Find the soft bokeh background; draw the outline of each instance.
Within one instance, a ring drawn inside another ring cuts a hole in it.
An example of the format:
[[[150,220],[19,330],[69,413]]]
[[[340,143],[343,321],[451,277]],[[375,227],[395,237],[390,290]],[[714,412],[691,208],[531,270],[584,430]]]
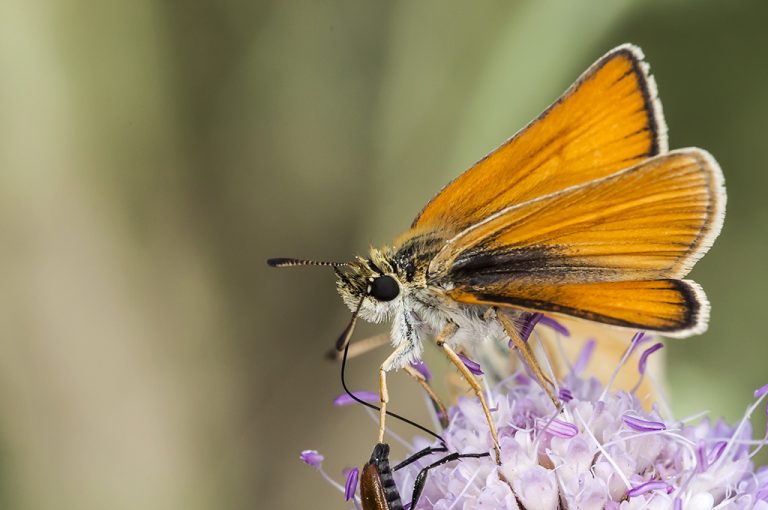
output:
[[[642,45],[658,82],[670,130],[670,147],[701,146],[715,154],[725,171],[730,196],[723,235],[693,273],[712,297],[713,309],[710,331],[700,338],[668,343],[673,406],[680,416],[705,408],[734,420],[751,399],[751,390],[768,381],[765,297],[768,280],[768,3],[761,1],[577,1],[495,2],[254,1],[128,2],[3,0],[0,4],[0,507],[16,509],[341,508],[340,496],[297,460],[299,450],[312,447],[326,453],[329,472],[365,461],[375,438],[374,426],[360,409],[332,410],[330,400],[339,393],[337,368],[321,358],[348,318],[326,269],[267,270],[263,259],[280,255],[341,259],[390,240],[443,184],[510,135],[557,97],[593,60],[618,43],[629,41]],[[410,381],[393,376],[394,407],[419,417],[423,404]],[[350,375],[356,387],[372,389],[383,352],[356,360]]]

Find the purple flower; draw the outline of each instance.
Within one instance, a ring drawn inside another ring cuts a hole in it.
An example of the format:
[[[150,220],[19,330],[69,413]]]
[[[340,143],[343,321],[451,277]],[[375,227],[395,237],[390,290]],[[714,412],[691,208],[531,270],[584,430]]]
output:
[[[458,356],[470,372],[475,375],[483,375],[483,371],[478,363],[459,353]]]
[[[677,421],[672,417],[646,410],[633,392],[613,391],[596,380],[578,375],[586,366],[594,342],[587,342],[569,374],[556,382],[562,407],[555,409],[546,393],[520,370],[488,390],[500,440],[501,466],[497,466],[493,456],[444,463],[430,471],[418,505],[419,510],[444,509],[480,510],[486,508],[518,510],[552,510],[558,508],[608,510],[689,510],[696,509],[741,510],[768,510],[768,468],[755,469],[751,460],[768,438],[753,439],[750,417],[768,398],[768,385],[755,391],[755,400],[738,424],[731,426],[721,420]],[[494,449],[481,405],[475,397],[463,396],[448,411],[452,421],[441,433],[449,452],[467,453],[490,452]],[[339,492],[359,505],[356,491],[360,471],[350,469],[343,484],[327,476],[320,465],[322,458],[316,451],[305,451],[300,458],[317,469]],[[423,467],[441,458],[436,453],[400,469],[393,475],[403,502],[411,499],[416,477]],[[641,354],[637,369],[642,377],[648,357],[662,347],[654,343]],[[421,437],[412,442],[408,456],[431,444]],[[483,373],[477,364],[462,355],[462,360],[473,373]],[[649,338],[638,332],[628,352]],[[371,400],[378,400],[378,394],[369,393]]]
[[[380,401],[380,397],[378,393],[366,391],[353,391],[352,394],[356,397],[366,402],[375,403]],[[351,396],[346,393],[343,393],[334,399],[333,404],[337,407],[352,405],[357,403]]]
[[[316,468],[320,467],[322,462],[324,459],[323,455],[319,454],[317,450],[303,450],[300,455],[300,459],[306,464]]]
[[[554,412],[548,398],[538,385],[512,376],[491,391],[496,407],[493,413],[499,430],[502,464],[498,469],[492,458],[468,459],[444,465],[431,470],[418,507],[426,509],[461,508],[468,510],[486,508],[548,510],[556,508],[561,500],[563,508],[625,509],[625,497],[635,502],[625,510],[638,510],[645,507],[666,509],[687,508],[706,493],[715,497],[711,505],[730,510],[753,510],[748,501],[756,501],[759,490],[768,498],[768,470],[754,472],[748,458],[749,449],[743,444],[753,442],[745,424],[730,428],[722,422],[677,423],[672,418],[661,420],[656,412],[649,413],[634,394],[623,391],[609,391],[603,395],[603,386],[596,380],[582,378],[572,373],[559,382],[561,388],[567,387],[573,398],[563,402],[562,410]],[[485,428],[482,408],[474,398],[464,397],[451,410],[451,425],[442,433],[450,450],[460,452],[491,451],[492,444]],[[394,474],[403,500],[409,500],[415,478],[423,464],[406,466]],[[512,487],[498,480],[498,470],[510,481]],[[690,446],[700,441],[704,448],[701,453]],[[412,453],[426,445],[418,441],[412,448]],[[700,454],[707,460],[700,464]]]
[[[357,488],[359,472],[358,468],[353,468],[346,470],[345,493],[344,492],[345,501],[351,500],[354,496]]]

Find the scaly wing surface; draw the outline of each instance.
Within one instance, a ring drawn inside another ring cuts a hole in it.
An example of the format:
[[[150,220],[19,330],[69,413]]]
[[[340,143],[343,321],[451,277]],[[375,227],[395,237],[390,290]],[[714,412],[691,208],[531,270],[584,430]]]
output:
[[[592,65],[563,96],[521,131],[449,184],[425,206],[402,239],[406,239],[427,232],[441,232],[449,237],[506,207],[609,175],[667,150],[666,129],[660,104],[656,96],[656,88],[639,48],[628,44],[617,47]]]
[[[658,156],[615,174],[508,207],[484,219],[448,241],[430,264],[427,281],[450,289],[449,295],[460,302],[489,304],[565,314],[610,324],[664,332],[669,336],[685,336],[702,330],[706,324],[708,306],[704,294],[696,284],[682,279],[711,245],[720,230],[724,214],[725,196],[722,175],[716,161],[701,149],[685,149]]]

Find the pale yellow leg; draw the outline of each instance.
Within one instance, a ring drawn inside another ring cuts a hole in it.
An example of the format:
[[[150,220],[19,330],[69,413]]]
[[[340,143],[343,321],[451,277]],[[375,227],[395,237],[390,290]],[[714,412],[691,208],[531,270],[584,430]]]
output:
[[[553,384],[543,371],[540,365],[536,359],[530,347],[520,336],[516,326],[510,318],[503,313],[498,312],[497,317],[509,337],[522,356],[524,361],[530,368],[541,386],[558,409],[561,404],[552,391]]]
[[[501,456],[498,435],[481,385],[452,348],[445,343],[446,339],[452,335],[457,330],[457,326],[451,323],[441,332],[436,341],[437,345],[443,350],[449,359],[457,368],[470,386],[480,402],[488,424],[494,445],[497,466],[501,464]]]
[[[440,423],[443,428],[448,427],[448,419],[447,410],[444,404],[435,393],[427,381],[421,373],[410,365],[404,367],[405,372],[412,376],[422,387],[432,401],[439,415]]]
[[[350,343],[348,350],[347,358],[350,359],[366,353],[383,345],[390,341],[390,333],[383,333]],[[335,361],[341,361],[343,354],[343,349],[342,351],[332,348],[327,353],[328,358]]]
[[[378,442],[383,444],[384,440],[385,425],[386,415],[386,410],[389,399],[386,378],[386,374],[385,367],[389,366],[393,360],[397,358],[405,348],[407,344],[403,344],[402,346],[393,351],[389,357],[384,361],[380,367],[379,372],[380,404],[380,412],[379,427]]]

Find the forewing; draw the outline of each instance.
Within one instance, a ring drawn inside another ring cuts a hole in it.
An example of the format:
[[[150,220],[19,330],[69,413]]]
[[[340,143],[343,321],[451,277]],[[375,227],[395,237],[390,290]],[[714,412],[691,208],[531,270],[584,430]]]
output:
[[[722,223],[725,195],[719,166],[709,154],[699,149],[684,149],[661,155],[616,174],[504,209],[449,240],[431,262],[428,272],[432,280],[448,279],[453,282],[489,282],[502,276],[526,283],[561,282],[620,281],[683,277],[710,246],[719,232]]]
[[[417,232],[439,231],[455,233],[512,204],[524,202],[562,189],[606,176],[630,166],[644,159],[666,151],[666,129],[654,82],[649,75],[640,49],[631,45],[623,45],[614,49],[590,67],[562,97],[521,131],[449,184],[429,202],[412,224],[412,229]]]

